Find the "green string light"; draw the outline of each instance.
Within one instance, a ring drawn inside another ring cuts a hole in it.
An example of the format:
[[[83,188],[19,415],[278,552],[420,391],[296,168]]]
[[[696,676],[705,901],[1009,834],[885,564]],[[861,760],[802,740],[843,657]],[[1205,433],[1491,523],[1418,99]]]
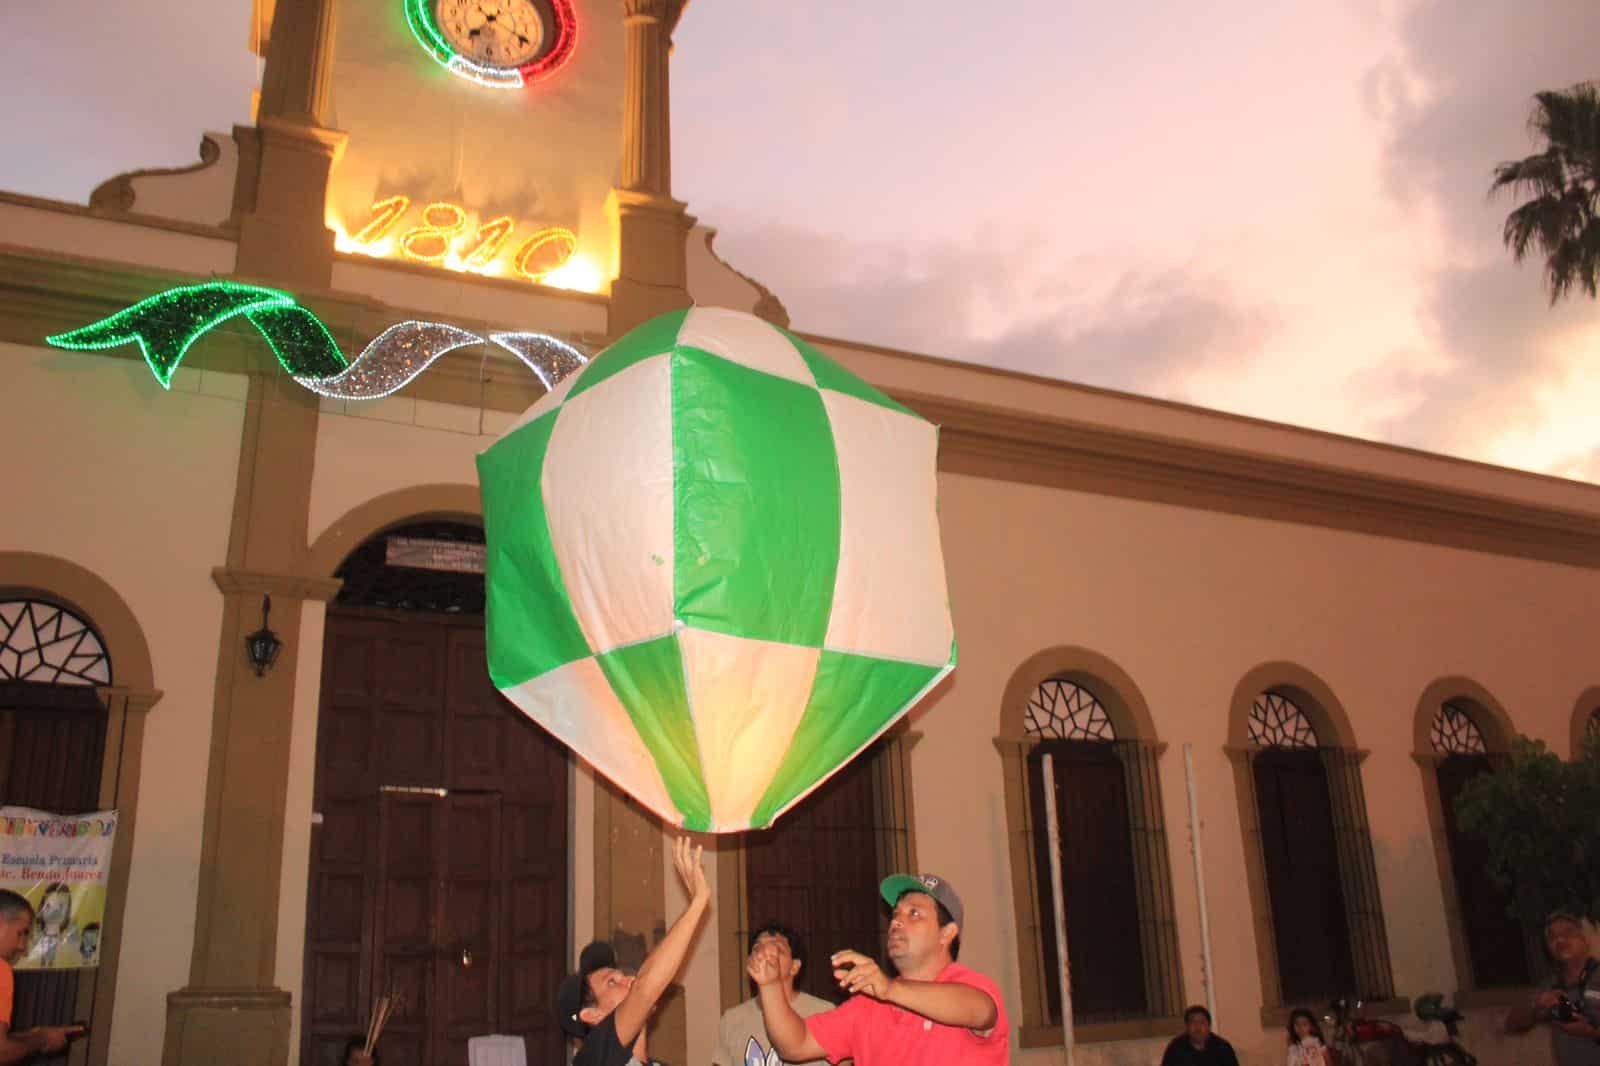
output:
[[[292,376],[312,378],[332,377],[347,368],[347,362],[334,339],[320,319],[304,307],[294,306],[276,306],[249,312],[248,317],[267,341],[284,370]]]
[[[330,334],[313,313],[297,305],[294,297],[282,291],[227,281],[213,281],[164,291],[90,325],[44,338],[49,345],[68,350],[102,350],[136,342],[161,387],[170,389],[171,377],[189,349],[199,338],[225,321],[243,314],[262,333],[283,369],[296,376],[323,377],[338,373],[347,363]]]

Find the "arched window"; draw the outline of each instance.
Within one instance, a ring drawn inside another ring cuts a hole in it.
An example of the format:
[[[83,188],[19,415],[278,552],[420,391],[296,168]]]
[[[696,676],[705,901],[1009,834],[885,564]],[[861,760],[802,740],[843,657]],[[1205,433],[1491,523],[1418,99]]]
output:
[[[1393,996],[1393,982],[1359,767],[1361,754],[1350,747],[1341,712],[1324,684],[1292,664],[1272,664],[1247,676],[1236,694],[1229,752],[1235,758],[1242,816],[1248,831],[1249,885],[1255,905],[1264,1002],[1269,1014],[1295,1004],[1324,1003],[1335,996],[1352,994],[1369,1001],[1385,1001]]]
[[[1271,900],[1279,977],[1285,1003],[1321,1001],[1354,989],[1354,971],[1345,900],[1340,877],[1332,798],[1316,732],[1301,706],[1285,693],[1268,691],[1257,696],[1250,714],[1250,739],[1260,750],[1253,763],[1264,862]]]
[[[110,661],[100,639],[88,622],[57,604],[30,598],[0,599],[0,682],[12,681],[59,685],[111,685]]]
[[[1139,734],[1149,716],[1130,680],[1108,662],[1076,649],[1044,659],[1038,665],[1086,666],[1091,669],[1055,669],[1023,690],[1017,678],[1043,673],[1023,667],[1008,693],[1013,734],[996,741],[1006,758],[1007,802],[1012,830],[1012,858],[1024,992],[1021,1044],[1034,1047],[1060,1044],[1062,1001],[1054,919],[1046,804],[1053,800],[1060,834],[1060,859],[1073,1018],[1077,1039],[1086,1042],[1150,1035],[1170,1028],[1183,1005],[1171,884],[1157,770],[1159,746]],[[1046,754],[1052,759],[1052,780],[1043,774]]]
[[[1029,736],[1036,740],[1027,759],[1036,889],[1049,934],[1041,938],[1048,1019],[1059,1026],[1061,1005],[1058,957],[1053,929],[1052,888],[1046,826],[1047,792],[1054,797],[1061,845],[1060,860],[1075,1023],[1080,1024],[1144,1016],[1148,1009],[1142,973],[1137,899],[1125,891],[1106,891],[1107,887],[1135,882],[1126,775],[1114,747],[1115,733],[1101,703],[1087,687],[1054,678],[1042,683],[1028,706]],[[1043,777],[1043,759],[1052,757],[1054,786]]]
[[[1466,785],[1482,774],[1491,773],[1505,754],[1510,737],[1489,707],[1493,700],[1481,688],[1463,679],[1448,679],[1429,688],[1419,709],[1418,734],[1426,721],[1426,749],[1417,753],[1435,842],[1452,946],[1462,989],[1528,985],[1531,979],[1530,941],[1517,922],[1509,916],[1506,895],[1486,877],[1487,847],[1482,840],[1461,833],[1454,803]]]

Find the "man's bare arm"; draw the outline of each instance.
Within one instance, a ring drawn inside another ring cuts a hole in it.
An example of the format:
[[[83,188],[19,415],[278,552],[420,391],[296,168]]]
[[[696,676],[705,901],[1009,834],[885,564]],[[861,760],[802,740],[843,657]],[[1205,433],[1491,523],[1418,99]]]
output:
[[[31,1055],[49,1051],[58,1051],[66,1047],[68,1029],[64,1027],[48,1027],[14,1033],[0,1026],[0,1064],[9,1064],[22,1062]]]
[[[998,1011],[992,998],[982,990],[970,985],[954,982],[930,982],[897,978],[891,982],[884,1000],[941,1024],[983,1032],[992,1028],[998,1020]]]
[[[1553,989],[1545,989],[1537,994],[1531,1002],[1524,1006],[1513,1008],[1508,1012],[1505,1022],[1505,1031],[1516,1034],[1526,1033],[1544,1020],[1544,1012],[1548,1011],[1559,999],[1559,994]]]
[[[747,972],[757,984],[764,1022],[773,1047],[786,1062],[800,1062],[826,1058],[826,1051],[811,1034],[802,1017],[795,1011],[786,994],[776,958],[773,954],[757,951],[747,965]]]
[[[923,981],[888,977],[874,959],[853,951],[842,951],[832,956],[835,978],[847,992],[865,994],[914,1012],[937,1023],[984,1033],[998,1022],[998,1009],[993,999],[984,991],[973,986],[956,982]]]

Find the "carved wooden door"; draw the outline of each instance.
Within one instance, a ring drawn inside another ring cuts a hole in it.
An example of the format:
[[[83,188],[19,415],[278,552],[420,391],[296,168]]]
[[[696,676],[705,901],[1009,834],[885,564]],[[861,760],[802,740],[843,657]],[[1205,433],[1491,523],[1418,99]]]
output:
[[[22,683],[0,684],[0,802],[70,815],[98,809],[107,716],[92,688]],[[80,980],[92,980],[94,971],[82,970],[20,971],[16,975],[12,1029],[18,1031],[38,1026],[67,1024],[75,1020]],[[66,1063],[69,1052],[32,1060],[44,1064]],[[93,1019],[97,1025],[109,1025],[109,1018]]]
[[[391,988],[404,993],[406,1006],[390,1020],[379,1047],[385,1066],[465,1066],[469,1037],[501,1032],[525,1036],[530,1063],[561,1062],[563,1050],[548,1007],[566,955],[567,765],[566,752],[501,698],[487,678],[481,620],[366,610],[334,610],[326,628],[315,803],[321,822],[313,837],[307,923],[302,1062],[334,1066],[348,1037],[364,1032],[374,998]]]

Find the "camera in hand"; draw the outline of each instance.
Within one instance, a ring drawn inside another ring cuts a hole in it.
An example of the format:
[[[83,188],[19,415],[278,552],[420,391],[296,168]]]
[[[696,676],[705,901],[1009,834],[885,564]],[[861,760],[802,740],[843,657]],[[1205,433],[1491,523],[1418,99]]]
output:
[[[1550,1020],[1563,1024],[1581,1020],[1582,1015],[1577,1006],[1566,995],[1561,995],[1550,1009],[1549,1014]]]

